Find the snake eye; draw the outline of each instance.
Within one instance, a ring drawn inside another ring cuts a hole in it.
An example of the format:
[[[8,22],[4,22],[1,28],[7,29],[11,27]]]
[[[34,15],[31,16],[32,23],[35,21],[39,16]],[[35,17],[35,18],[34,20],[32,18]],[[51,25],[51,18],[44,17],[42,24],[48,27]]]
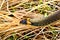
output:
[[[27,24],[27,20],[25,19],[21,21],[20,22],[20,23],[25,24]]]

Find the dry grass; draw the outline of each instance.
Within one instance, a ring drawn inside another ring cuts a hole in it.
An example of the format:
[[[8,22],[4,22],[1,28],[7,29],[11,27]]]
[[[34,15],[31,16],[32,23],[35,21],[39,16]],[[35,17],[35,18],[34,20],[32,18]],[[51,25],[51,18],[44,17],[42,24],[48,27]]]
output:
[[[24,25],[24,24],[20,24],[20,21],[24,18],[24,16],[29,16],[32,15],[32,16],[39,12],[38,11],[34,11],[44,5],[51,2],[54,2],[54,0],[53,1],[48,1],[47,3],[46,0],[44,0],[44,3],[43,4],[38,4],[39,1],[37,0],[34,1],[33,0],[0,0],[0,2],[1,4],[0,4],[0,40],[12,40],[13,39],[13,40],[60,40],[60,20],[56,21],[57,22],[52,23],[45,26],[32,26],[32,25]],[[28,8],[25,3],[29,4],[28,3],[31,3],[30,5],[33,5],[33,6],[30,6]],[[12,13],[13,17],[10,16],[8,16],[11,15]],[[47,12],[51,12],[51,11],[47,11]],[[60,8],[59,5],[58,8]],[[56,6],[55,4],[54,6]],[[56,1],[59,1],[59,0]],[[22,5],[25,5],[25,6]],[[35,13],[33,14],[33,13]],[[28,15],[28,14],[30,14]],[[13,37],[11,38],[11,37]],[[35,5],[36,4],[36,5]],[[25,7],[26,6],[26,7]],[[26,8],[27,7],[27,8]],[[60,10],[60,9],[59,9]],[[14,39],[13,38],[14,38]]]

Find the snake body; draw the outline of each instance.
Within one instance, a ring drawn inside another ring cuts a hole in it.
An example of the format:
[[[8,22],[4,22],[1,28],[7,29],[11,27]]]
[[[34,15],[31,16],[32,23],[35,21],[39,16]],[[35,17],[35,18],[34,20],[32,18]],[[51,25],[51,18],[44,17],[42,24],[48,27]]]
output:
[[[31,19],[31,23],[33,24],[30,25],[39,26],[43,26],[51,23],[60,19],[60,10],[57,11],[49,16],[44,18],[43,20],[43,18],[39,21],[36,22],[35,20],[34,23]],[[36,20],[38,20],[37,18]]]

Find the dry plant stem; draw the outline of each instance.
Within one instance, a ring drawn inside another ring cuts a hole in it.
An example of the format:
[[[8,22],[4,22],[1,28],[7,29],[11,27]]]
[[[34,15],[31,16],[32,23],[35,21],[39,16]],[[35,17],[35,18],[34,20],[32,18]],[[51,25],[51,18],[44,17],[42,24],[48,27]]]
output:
[[[46,27],[47,26],[43,27],[43,28],[34,38],[34,39],[40,34],[41,34]]]
[[[28,2],[27,0],[24,2],[24,1],[21,3],[20,3],[17,5],[13,7],[10,8],[16,8],[23,4],[23,3]]]
[[[4,38],[5,39],[8,37]],[[17,29],[16,28],[16,30],[17,30]],[[19,28],[19,30],[20,30],[20,29]],[[16,31],[15,30],[15,32],[16,32]],[[20,34],[20,33],[19,32],[19,34]],[[33,36],[34,36],[34,35],[33,34]],[[31,36],[30,35],[30,37],[31,37]]]
[[[25,14],[28,15],[28,14],[36,9],[40,8],[42,6],[47,4],[48,3],[56,1],[57,0],[52,0],[54,1],[44,2],[45,3],[34,7],[32,7],[32,9]],[[48,11],[47,10],[47,12],[48,12]],[[52,13],[53,13],[53,12],[52,11]]]
[[[45,10],[46,12],[55,13],[50,11],[49,11]]]
[[[20,29],[13,31],[16,32],[20,30],[21,30],[23,29]],[[25,32],[31,30],[33,29],[31,29],[24,31],[21,32]],[[20,31],[19,33],[21,33]]]
[[[42,34],[49,32],[53,32],[51,31],[46,31],[41,33],[44,33]],[[55,31],[60,33],[60,30],[53,30]]]
[[[20,3],[20,1],[16,2],[13,3],[9,5],[11,6],[19,3]]]
[[[7,11],[11,14],[12,14],[9,9],[9,5],[8,0],[7,1]]]
[[[20,1],[12,3],[8,6],[12,6],[16,4],[20,3]],[[5,9],[7,7],[2,8]],[[11,9],[10,7],[9,9]]]
[[[37,9],[43,5],[46,5],[47,3],[54,2],[56,0],[52,0],[54,1],[44,2],[44,4],[39,5],[32,8],[28,13],[29,13],[35,10],[36,9]]]
[[[46,32],[42,32],[43,34],[47,32],[51,32],[53,31],[46,31]],[[60,30],[56,30],[54,31],[60,32]],[[7,37],[3,38],[5,39],[9,37],[8,35]],[[15,33],[18,34],[21,36],[23,36],[19,34],[21,33]],[[34,36],[33,34],[32,36]],[[10,34],[10,36],[11,36],[11,35]],[[31,36],[30,35],[30,37],[31,37]]]
[[[24,3],[25,3],[24,1],[23,3],[19,3],[19,4],[13,7],[10,8],[16,8],[23,4]]]
[[[18,27],[8,29],[4,31],[1,31],[0,33],[6,32],[12,30],[19,29],[20,28],[20,29],[25,27],[23,26],[24,27],[19,27],[17,26]]]
[[[5,40],[9,37],[13,35],[12,34],[7,36],[6,36],[2,39]],[[17,35],[22,36],[18,33],[15,34],[19,34]]]
[[[0,9],[0,11],[2,7],[5,2],[5,0],[3,0],[2,4],[1,4]]]
[[[1,38],[0,36],[0,40],[3,40]]]
[[[46,38],[44,34],[44,36],[45,40],[50,40]]]
[[[34,30],[37,28],[33,28],[35,29],[29,29],[18,33],[21,33]]]
[[[60,11],[60,7],[51,3],[49,4],[54,5],[52,6],[57,7]]]
[[[14,31],[15,33],[20,30],[26,30],[24,31],[20,31],[19,33],[27,32],[27,31],[31,31],[37,28],[30,29],[29,27],[28,30],[22,29],[17,29]]]
[[[26,29],[31,28],[33,27],[26,27],[26,25],[22,25],[24,26],[20,25],[18,26],[12,28],[6,29],[8,30],[2,31],[0,33],[2,33],[7,32],[13,30],[20,29],[20,30],[28,28]],[[33,28],[35,28],[34,26]],[[24,28],[25,27],[27,28]]]
[[[56,39],[59,33],[53,38]]]
[[[25,35],[28,35],[40,29],[37,29],[33,31]],[[23,35],[21,38],[18,39],[20,39],[24,37]]]

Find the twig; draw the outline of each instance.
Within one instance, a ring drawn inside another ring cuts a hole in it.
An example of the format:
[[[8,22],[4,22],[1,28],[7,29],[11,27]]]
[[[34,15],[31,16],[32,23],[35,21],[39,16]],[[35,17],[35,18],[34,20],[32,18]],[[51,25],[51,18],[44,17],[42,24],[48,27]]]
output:
[[[56,8],[60,9],[60,7],[51,3],[49,3],[55,7],[58,7]]]
[[[46,27],[47,26],[43,27],[43,29],[33,38],[35,39],[39,34],[43,32],[43,31]]]
[[[36,30],[40,30],[38,29],[35,30],[27,34],[26,35],[28,35],[36,31]],[[23,36],[20,38],[19,39],[23,38],[25,35],[24,36]]]
[[[1,4],[0,9],[0,11],[2,7],[5,2],[5,0],[3,0],[2,4]]]
[[[8,0],[6,0],[7,2],[7,11],[11,14],[12,14],[9,9],[9,5]]]
[[[44,4],[39,5],[32,8],[28,13],[32,12],[32,11],[41,7],[42,5],[46,5],[47,3],[54,2],[56,0],[52,0],[54,1],[44,2]]]
[[[5,39],[9,37],[13,35],[11,34],[9,35],[4,37],[3,40],[7,40]],[[15,34],[19,34],[17,35],[22,36],[18,33]]]

